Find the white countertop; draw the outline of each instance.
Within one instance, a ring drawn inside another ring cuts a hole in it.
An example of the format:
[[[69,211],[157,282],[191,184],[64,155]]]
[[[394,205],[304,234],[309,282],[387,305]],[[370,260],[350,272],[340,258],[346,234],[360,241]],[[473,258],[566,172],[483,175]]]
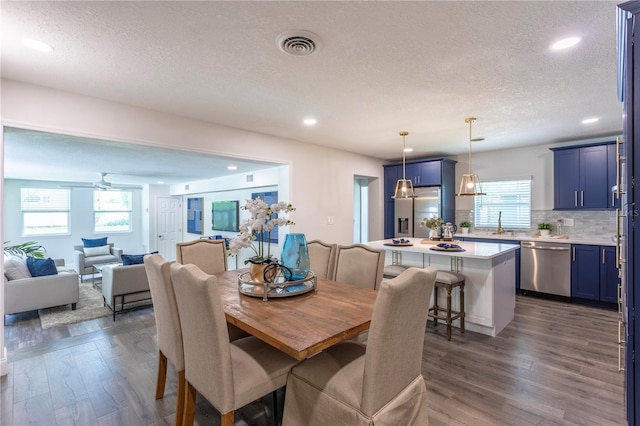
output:
[[[459,233],[455,234],[454,238],[466,237],[475,238],[502,240],[533,241],[539,241],[559,243],[572,244],[598,245],[607,246],[615,246],[615,243],[610,235],[604,236],[599,235],[595,236],[591,235],[583,236],[562,236],[560,237],[553,235],[549,237],[540,237],[539,235],[517,234],[511,235],[510,233],[499,235],[488,233],[479,232],[477,233],[461,234]]]
[[[405,252],[412,252],[433,255],[438,255],[452,257],[490,259],[501,255],[508,252],[517,250],[521,246],[514,244],[502,243],[498,242],[494,243],[472,242],[462,241],[457,244],[466,251],[440,251],[430,250],[437,244],[421,244],[422,238],[404,238],[409,241],[414,245],[409,246],[399,245],[388,246],[384,243],[392,243],[392,239],[372,241],[364,243],[372,248],[390,250],[397,250]]]

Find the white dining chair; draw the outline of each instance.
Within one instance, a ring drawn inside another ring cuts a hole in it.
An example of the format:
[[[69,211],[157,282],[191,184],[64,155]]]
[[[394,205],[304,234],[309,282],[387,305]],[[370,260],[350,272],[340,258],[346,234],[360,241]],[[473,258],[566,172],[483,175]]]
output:
[[[424,341],[428,307],[436,276],[436,269],[432,267],[424,268],[409,268],[397,277],[381,283],[373,312],[367,345],[348,341],[332,346],[319,354],[304,361],[292,369],[287,382],[283,420],[283,426],[314,425],[428,425],[427,402],[427,392],[424,378],[421,373]]]
[[[335,257],[337,249],[337,244],[331,244],[315,239],[316,240],[311,240],[307,243],[310,262],[310,269],[318,278],[329,279],[333,276],[333,270],[335,261]]]
[[[381,249],[375,249],[363,244],[354,244],[352,245],[338,245],[336,252],[336,257],[334,265],[333,280],[376,290],[382,281],[385,258],[385,250]]]

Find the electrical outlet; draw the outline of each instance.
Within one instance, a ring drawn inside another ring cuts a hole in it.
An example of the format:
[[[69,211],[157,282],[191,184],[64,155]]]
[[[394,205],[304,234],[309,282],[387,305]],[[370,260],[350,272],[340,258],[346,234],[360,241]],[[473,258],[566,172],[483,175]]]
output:
[[[327,216],[327,223],[330,225],[334,225],[334,217],[332,216]]]
[[[574,223],[574,219],[570,218],[572,219],[567,218],[563,218],[562,221],[563,226],[575,226]]]

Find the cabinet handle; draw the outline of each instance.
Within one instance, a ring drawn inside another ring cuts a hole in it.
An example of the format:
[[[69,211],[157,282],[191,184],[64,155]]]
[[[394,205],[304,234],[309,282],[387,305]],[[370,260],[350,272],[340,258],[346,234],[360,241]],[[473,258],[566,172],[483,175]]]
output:
[[[579,191],[574,191],[574,206],[578,207],[576,206],[578,206],[577,196],[577,192]]]
[[[572,247],[572,261],[574,261],[575,263],[576,257],[576,251],[575,247]]]
[[[584,205],[584,191],[580,191],[581,193],[581,202],[580,206],[583,207]]]
[[[620,149],[621,137],[617,137],[616,140],[616,196],[619,200],[620,196]]]
[[[605,250],[603,247],[602,252],[602,257],[601,261],[604,266],[605,262]]]
[[[616,250],[616,268],[619,269],[621,268],[620,257],[620,208],[616,209],[616,232],[615,236],[616,240],[616,246],[615,244]]]

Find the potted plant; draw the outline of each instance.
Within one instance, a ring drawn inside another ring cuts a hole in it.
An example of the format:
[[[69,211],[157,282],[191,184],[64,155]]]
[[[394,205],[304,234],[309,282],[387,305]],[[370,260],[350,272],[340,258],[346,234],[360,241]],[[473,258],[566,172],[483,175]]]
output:
[[[549,223],[544,223],[544,222],[538,224],[538,228],[541,237],[545,237],[549,236],[550,232],[552,229],[552,225]]]
[[[462,234],[468,234],[471,224],[469,221],[464,221],[462,222],[459,224],[461,231]]]
[[[3,245],[3,250],[5,254],[18,256],[25,257],[44,258],[46,253],[44,247],[34,241],[31,241],[19,244],[11,245],[7,245],[10,241],[5,241]]]
[[[240,233],[230,241],[228,250],[230,254],[238,254],[239,250],[243,248],[251,248],[255,254],[244,262],[245,264],[250,263],[251,277],[255,282],[264,282],[263,274],[266,266],[276,261],[271,255],[270,247],[271,243],[270,236],[271,231],[276,227],[293,224],[295,224],[287,218],[283,217],[278,217],[277,213],[288,213],[296,210],[291,204],[284,202],[280,202],[269,205],[259,198],[246,200],[246,204],[241,208],[250,212],[251,217],[242,221],[239,227]],[[253,244],[255,240],[258,244]]]

